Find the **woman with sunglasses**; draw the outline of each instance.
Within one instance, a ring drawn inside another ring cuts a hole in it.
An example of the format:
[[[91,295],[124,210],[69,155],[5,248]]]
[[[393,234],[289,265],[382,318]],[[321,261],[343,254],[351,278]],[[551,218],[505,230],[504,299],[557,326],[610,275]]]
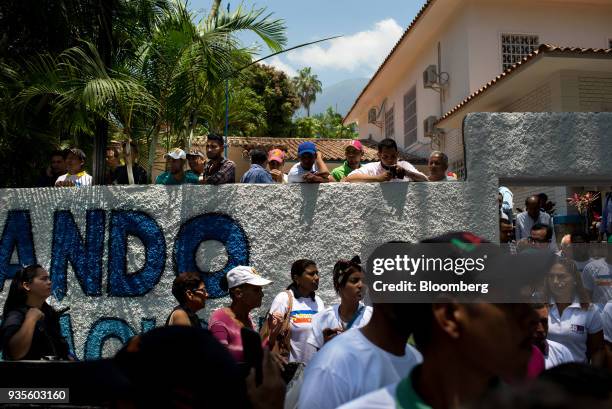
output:
[[[172,287],[172,293],[179,303],[171,312],[166,321],[166,326],[175,325],[201,327],[200,320],[196,313],[203,308],[208,297],[204,282],[198,273],[192,272],[183,272],[174,279]]]
[[[315,315],[312,321],[312,329],[307,342],[319,350],[322,346],[337,335],[351,328],[360,328],[368,323],[372,314],[372,307],[366,306],[361,302],[366,292],[365,278],[358,255],[349,260],[340,260],[334,265],[333,274],[333,281],[334,289],[340,297],[341,303],[329,307]]]
[[[61,333],[59,319],[59,314],[45,301],[51,294],[51,281],[48,271],[36,264],[25,267],[18,271],[12,281],[4,306],[0,333],[1,345],[5,359],[16,360],[36,360],[45,359],[64,360],[68,359],[68,345]]]

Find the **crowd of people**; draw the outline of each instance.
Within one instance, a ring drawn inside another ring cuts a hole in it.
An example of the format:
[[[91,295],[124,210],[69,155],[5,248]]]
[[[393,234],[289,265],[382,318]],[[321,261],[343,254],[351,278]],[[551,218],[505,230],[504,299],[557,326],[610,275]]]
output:
[[[299,144],[297,153],[299,161],[285,174],[283,168],[285,164],[286,152],[276,147],[268,151],[258,148],[250,149],[249,154],[251,166],[240,178],[240,183],[270,184],[277,183],[377,182],[422,181],[438,182],[456,180],[456,175],[448,170],[448,156],[440,151],[431,152],[428,163],[428,175],[424,174],[407,161],[400,160],[400,153],[394,139],[384,139],[377,144],[379,161],[367,163],[363,163],[364,147],[359,140],[350,141],[345,148],[345,160],[342,165],[330,170],[324,161],[320,152],[314,142],[306,141]],[[187,152],[180,148],[175,148],[163,155],[167,162],[167,170],[155,177],[155,184],[168,185],[197,184],[219,185],[236,182],[236,166],[234,162],[224,157],[224,138],[211,133],[207,138],[205,147],[206,153],[193,149]],[[54,151],[50,157],[50,165],[38,182],[38,186],[87,186],[92,184],[92,178],[84,169],[86,158],[85,152],[77,148],[72,148],[65,151]],[[148,183],[147,172],[138,162],[138,147],[134,144],[122,143],[123,163],[119,150],[113,147],[109,148],[106,153],[106,166],[105,183],[109,185],[142,184]]]
[[[367,282],[359,257],[338,260],[330,274],[339,301],[327,306],[317,294],[322,273],[314,260],[298,259],[291,266],[286,289],[275,295],[261,328],[257,327],[250,313],[262,306],[265,290],[273,281],[261,276],[252,266],[236,266],[222,279],[221,288],[228,293],[228,305],[211,312],[206,330],[197,313],[206,307],[207,294],[205,282],[197,272],[182,272],[174,280],[171,290],[178,304],[167,313],[166,328],[187,327],[206,333],[206,345],[215,342],[224,348],[228,357],[222,359],[225,365],[235,364],[244,379],[234,389],[246,391],[247,406],[266,408],[454,408],[494,401],[514,387],[553,388],[567,406],[543,406],[536,395],[530,395],[534,405],[514,407],[584,407],[607,408],[612,401],[612,298],[609,283],[599,279],[600,265],[612,266],[612,248],[608,244],[587,247],[563,245],[560,254],[552,255],[541,293],[530,302],[509,304],[457,301],[449,294],[435,304],[367,303]],[[5,359],[73,359],[59,330],[59,314],[45,302],[51,291],[49,272],[35,264],[21,269],[12,281],[4,307],[0,340]],[[457,232],[423,241],[427,243],[452,243],[455,257],[462,257],[485,240],[468,233]],[[260,332],[263,351],[257,380],[252,362],[253,352],[245,342],[244,330]],[[162,328],[137,336],[117,356],[138,354],[150,338],[167,339]],[[566,385],[577,374],[591,379],[591,385],[582,389]],[[533,251],[552,252],[536,240],[512,257]],[[222,368],[208,367],[208,371],[225,372]],[[585,256],[593,260],[585,264],[581,261]]]

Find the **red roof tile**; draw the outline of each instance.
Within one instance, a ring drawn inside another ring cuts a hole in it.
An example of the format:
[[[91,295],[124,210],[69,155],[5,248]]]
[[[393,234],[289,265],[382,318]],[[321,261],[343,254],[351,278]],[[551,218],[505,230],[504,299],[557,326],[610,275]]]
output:
[[[520,71],[526,64],[542,55],[560,54],[575,55],[597,55],[612,58],[612,49],[583,48],[571,47],[560,47],[546,44],[542,44],[534,51],[493,79],[471,94],[461,102],[441,117],[437,122],[438,123],[445,119],[447,119],[473,100],[516,72]]]

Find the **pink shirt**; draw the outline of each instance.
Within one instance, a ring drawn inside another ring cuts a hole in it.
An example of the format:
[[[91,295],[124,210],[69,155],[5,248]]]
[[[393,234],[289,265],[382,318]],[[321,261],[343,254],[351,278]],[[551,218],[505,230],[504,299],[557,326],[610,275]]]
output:
[[[221,308],[214,311],[211,315],[209,321],[209,329],[214,337],[222,344],[226,346],[231,354],[237,362],[243,362],[244,360],[242,340],[240,331],[242,327],[239,322],[230,315],[227,308]],[[250,324],[250,328],[255,329],[251,320]]]

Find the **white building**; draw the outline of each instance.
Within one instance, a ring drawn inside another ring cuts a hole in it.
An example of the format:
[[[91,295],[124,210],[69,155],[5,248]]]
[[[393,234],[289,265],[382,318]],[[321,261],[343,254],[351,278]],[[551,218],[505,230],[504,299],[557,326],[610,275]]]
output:
[[[380,139],[391,136],[408,152],[424,156],[435,146],[449,154],[451,170],[463,175],[463,151],[461,125],[465,114],[472,112],[612,111],[612,38],[612,0],[429,0],[424,6],[364,89],[345,118],[344,123],[357,123],[361,138]],[[426,88],[423,74],[431,65],[436,75],[429,75],[430,84]],[[555,45],[538,48],[542,43]],[[425,122],[428,117],[429,123],[428,133]],[[520,63],[535,50],[526,62]]]

